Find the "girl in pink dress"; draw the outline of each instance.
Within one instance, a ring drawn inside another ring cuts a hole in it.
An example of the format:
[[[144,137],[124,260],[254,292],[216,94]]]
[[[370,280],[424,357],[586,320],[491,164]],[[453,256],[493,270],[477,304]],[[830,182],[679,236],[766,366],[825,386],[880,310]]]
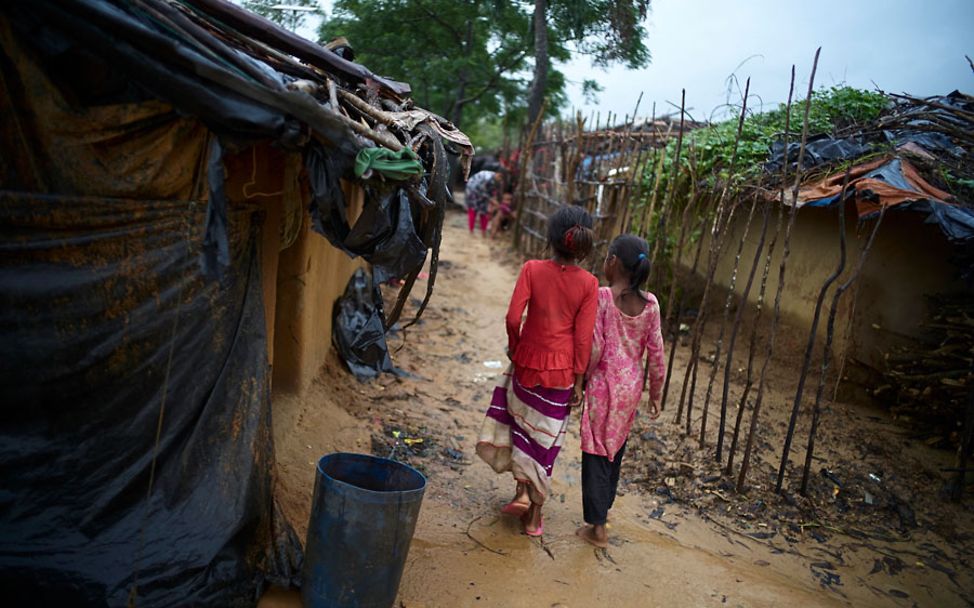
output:
[[[616,494],[622,457],[643,389],[643,361],[647,354],[651,420],[659,417],[659,403],[666,370],[664,358],[660,311],[656,296],[639,290],[648,278],[650,267],[647,242],[637,236],[621,235],[611,243],[604,264],[604,274],[610,286],[599,288],[592,354],[588,369],[584,411],[581,419],[583,512],[586,525],[578,529],[577,534],[598,547],[607,547],[606,519]]]

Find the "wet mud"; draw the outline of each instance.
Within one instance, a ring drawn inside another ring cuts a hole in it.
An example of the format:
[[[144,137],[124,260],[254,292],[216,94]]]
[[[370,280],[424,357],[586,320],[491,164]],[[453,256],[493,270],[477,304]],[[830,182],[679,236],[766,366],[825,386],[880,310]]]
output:
[[[474,443],[505,351],[504,314],[519,266],[503,244],[467,234],[465,216],[448,213],[437,289],[421,324],[389,338],[396,365],[409,374],[400,378],[387,375],[366,385],[356,381],[333,358],[306,396],[276,398],[274,405],[278,501],[301,538],[305,536],[314,480],[314,461],[323,454],[343,450],[394,455],[424,472],[430,480],[400,589],[399,605],[409,608],[445,606],[969,606],[974,594],[970,564],[972,503],[945,506],[934,496],[916,500],[916,527],[899,531],[895,512],[864,513],[862,499],[849,484],[844,512],[827,477],[817,478],[811,501],[772,497],[766,482],[778,464],[773,449],[759,450],[752,486],[745,495],[736,496],[711,462],[713,449],[699,450],[667,412],[657,421],[639,420],[630,441],[619,497],[609,519],[610,548],[597,550],[574,535],[581,521],[580,456],[577,414],[554,472],[553,493],[546,505],[543,539],[524,536],[519,522],[498,513],[515,489],[509,476],[497,476],[474,454]],[[903,446],[903,433],[880,412],[836,403],[836,413],[823,421],[823,461],[816,466],[852,476],[869,458],[890,461],[883,471],[900,479],[931,476],[948,456],[920,445]],[[769,446],[789,403],[786,361],[768,399],[769,421],[762,440]],[[300,605],[297,593],[274,590],[260,602],[266,608]],[[881,450],[862,451],[862,428]],[[677,371],[685,366],[686,349],[677,355]],[[950,517],[948,529],[938,529],[937,520]]]

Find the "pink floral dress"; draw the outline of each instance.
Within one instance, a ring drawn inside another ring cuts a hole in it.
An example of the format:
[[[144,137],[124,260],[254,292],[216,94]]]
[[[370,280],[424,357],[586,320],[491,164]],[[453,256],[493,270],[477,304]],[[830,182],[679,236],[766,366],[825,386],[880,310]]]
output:
[[[598,297],[598,305],[591,359],[587,374],[586,405],[581,422],[581,439],[583,452],[607,457],[611,462],[629,434],[642,393],[643,370],[642,363],[648,350],[650,398],[656,401],[660,398],[666,371],[659,305],[654,294],[644,293],[648,301],[641,313],[633,317],[625,314],[615,306],[611,287],[600,287]]]

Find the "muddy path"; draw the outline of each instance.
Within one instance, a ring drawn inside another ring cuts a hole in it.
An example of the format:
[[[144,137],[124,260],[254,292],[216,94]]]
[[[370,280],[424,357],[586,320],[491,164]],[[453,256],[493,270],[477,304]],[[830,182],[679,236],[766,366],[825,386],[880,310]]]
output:
[[[437,290],[421,325],[390,339],[396,364],[410,375],[362,384],[349,377],[337,360],[330,362],[308,395],[275,399],[274,423],[277,454],[277,494],[283,510],[303,540],[306,532],[317,456],[340,449],[388,455],[394,430],[412,444],[396,453],[428,475],[429,484],[399,593],[402,607],[454,606],[966,606],[974,596],[967,559],[972,520],[970,502],[951,511],[953,535],[926,529],[877,541],[829,524],[808,524],[808,514],[796,512],[790,534],[786,524],[754,512],[751,506],[771,499],[732,496],[713,479],[713,491],[701,479],[708,472],[697,464],[705,459],[666,413],[657,422],[639,421],[632,440],[638,447],[624,469],[620,496],[610,516],[611,548],[597,551],[573,535],[581,523],[580,462],[577,418],[554,471],[553,494],[545,509],[545,536],[539,541],[523,535],[517,522],[500,516],[498,510],[514,491],[510,476],[497,476],[475,456],[474,445],[505,348],[504,313],[518,270],[503,245],[469,236],[461,214],[447,215]],[[839,414],[873,421],[872,437],[893,427],[874,415],[848,408]],[[853,460],[856,454],[835,447],[822,450],[827,458]],[[675,458],[701,470],[679,479],[681,467],[668,471]],[[264,605],[296,605],[294,594],[265,599]],[[940,463],[920,446],[910,458],[930,460],[929,468]],[[755,464],[758,490],[772,463]],[[938,569],[925,562],[930,554],[939,555]],[[676,369],[684,368],[686,351],[678,354]],[[831,528],[828,534],[815,533],[816,525]],[[943,538],[965,539],[962,548]],[[767,403],[787,402],[782,393]]]

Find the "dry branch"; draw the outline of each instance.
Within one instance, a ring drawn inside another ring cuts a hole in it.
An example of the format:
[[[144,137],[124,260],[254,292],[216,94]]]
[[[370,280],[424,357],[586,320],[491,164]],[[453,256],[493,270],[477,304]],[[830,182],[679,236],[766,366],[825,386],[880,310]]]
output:
[[[790,251],[790,237],[797,215],[798,206],[797,202],[802,174],[801,169],[805,154],[809,128],[809,115],[815,75],[821,50],[820,46],[816,51],[810,76],[803,119],[802,137],[797,162],[795,179],[793,184],[791,200],[791,210],[785,234],[774,308],[765,360],[762,367],[748,434],[736,487],[738,493],[743,491],[750,463],[767,376],[767,370],[773,355],[776,334],[780,313],[781,298],[783,291],[786,266]]]

